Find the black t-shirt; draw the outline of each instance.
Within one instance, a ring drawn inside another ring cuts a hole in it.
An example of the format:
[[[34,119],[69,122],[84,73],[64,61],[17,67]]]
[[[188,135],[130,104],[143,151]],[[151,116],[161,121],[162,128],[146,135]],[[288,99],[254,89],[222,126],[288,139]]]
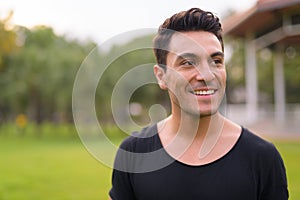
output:
[[[144,129],[139,133],[129,137],[122,143],[115,159],[115,167],[112,178],[112,187],[109,193],[113,200],[181,200],[185,199],[192,200],[284,200],[288,199],[287,183],[285,169],[283,162],[279,153],[276,149],[274,145],[255,135],[246,129],[242,128],[242,134],[233,148],[223,157],[211,163],[198,166],[191,166],[173,159],[164,150],[157,132],[157,126],[153,125]],[[160,152],[164,153],[155,154],[151,157],[146,152]],[[129,155],[123,152],[134,152]],[[155,162],[163,164],[154,165]],[[142,155],[138,157],[135,155]]]

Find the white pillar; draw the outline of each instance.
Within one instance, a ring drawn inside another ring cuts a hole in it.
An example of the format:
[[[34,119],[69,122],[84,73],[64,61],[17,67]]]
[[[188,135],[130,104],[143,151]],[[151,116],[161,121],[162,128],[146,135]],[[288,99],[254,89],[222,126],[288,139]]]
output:
[[[274,86],[275,106],[275,119],[278,121],[284,121],[285,117],[286,107],[285,109],[286,104],[285,99],[285,89],[284,70],[283,50],[283,45],[281,45],[277,44],[275,49],[274,68]]]
[[[258,93],[257,72],[256,50],[255,42],[253,41],[251,37],[247,37],[246,44],[246,73],[246,101],[247,115],[247,119],[249,123],[252,123],[256,121],[258,116]]]

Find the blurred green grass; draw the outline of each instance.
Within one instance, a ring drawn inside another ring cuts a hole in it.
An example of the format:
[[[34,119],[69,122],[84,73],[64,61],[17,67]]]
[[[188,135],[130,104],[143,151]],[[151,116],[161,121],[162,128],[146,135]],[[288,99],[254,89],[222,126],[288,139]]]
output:
[[[296,139],[297,140],[293,140],[290,139],[286,140],[279,140],[273,141],[273,142],[279,151],[285,163],[286,170],[288,181],[288,185],[290,196],[289,200],[299,200],[300,198],[300,175],[299,171],[300,165],[300,141]]]
[[[24,133],[20,133],[17,129],[12,126],[4,126],[0,127],[0,200],[24,200],[39,199],[48,200],[52,199],[61,200],[82,199],[91,200],[108,199],[108,193],[111,183],[111,169],[95,159],[85,148],[76,135],[75,129],[64,126],[48,125],[41,126],[38,130],[44,130],[42,135],[37,135],[31,131],[37,131],[33,126]],[[286,166],[289,185],[290,199],[295,200],[300,199],[300,175],[298,172],[300,161],[300,141],[278,141],[273,141],[282,155]],[[120,142],[121,138],[113,138],[115,144]]]
[[[59,142],[55,141],[19,139],[5,139],[1,138],[0,145],[0,157],[1,161],[0,168],[0,199],[3,200],[50,199],[64,200],[71,199],[96,199],[107,199],[107,191],[109,190],[111,169],[103,165],[95,159],[86,151],[81,143],[76,141],[67,141]]]
[[[77,137],[68,133],[66,127],[53,127],[53,131],[60,131],[60,133],[52,132],[55,137],[47,135],[39,136],[28,132],[24,135],[20,135],[16,130],[11,127],[10,128],[13,133],[4,133],[3,130],[9,130],[8,126],[0,128],[0,200],[20,200],[39,199],[48,200],[52,199],[61,200],[80,200],[84,199],[91,200],[108,199],[108,191],[110,187],[111,177],[111,169],[98,161],[88,152]]]

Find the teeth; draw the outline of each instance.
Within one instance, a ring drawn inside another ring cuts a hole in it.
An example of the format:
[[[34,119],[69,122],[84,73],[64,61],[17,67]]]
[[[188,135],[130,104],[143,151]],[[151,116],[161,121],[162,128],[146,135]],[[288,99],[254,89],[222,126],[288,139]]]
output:
[[[214,90],[198,90],[193,92],[195,93],[193,94],[200,95],[209,95],[214,94]]]

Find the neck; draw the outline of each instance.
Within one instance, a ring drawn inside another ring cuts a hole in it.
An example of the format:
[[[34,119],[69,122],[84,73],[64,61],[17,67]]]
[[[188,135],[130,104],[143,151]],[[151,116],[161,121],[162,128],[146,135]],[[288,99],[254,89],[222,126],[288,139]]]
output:
[[[199,147],[203,144],[208,151],[213,148],[215,144],[218,140],[223,129],[224,121],[225,118],[218,112],[212,115],[203,117],[199,117],[193,116],[187,113],[183,113],[180,115],[175,115],[174,113],[167,118],[164,122],[159,124],[159,132],[163,132],[166,134],[163,134],[164,141],[168,141],[165,144],[167,151],[171,152],[176,157],[181,156],[183,152],[193,144]],[[205,156],[207,151],[204,151]]]
[[[183,112],[179,113],[174,113],[170,115],[166,122],[171,129],[174,134],[180,133],[182,131],[186,133],[195,133],[191,135],[193,135],[196,137],[203,137],[210,132],[211,132],[222,129],[222,128],[224,124],[224,117],[218,112],[208,116],[197,116],[193,115]]]

